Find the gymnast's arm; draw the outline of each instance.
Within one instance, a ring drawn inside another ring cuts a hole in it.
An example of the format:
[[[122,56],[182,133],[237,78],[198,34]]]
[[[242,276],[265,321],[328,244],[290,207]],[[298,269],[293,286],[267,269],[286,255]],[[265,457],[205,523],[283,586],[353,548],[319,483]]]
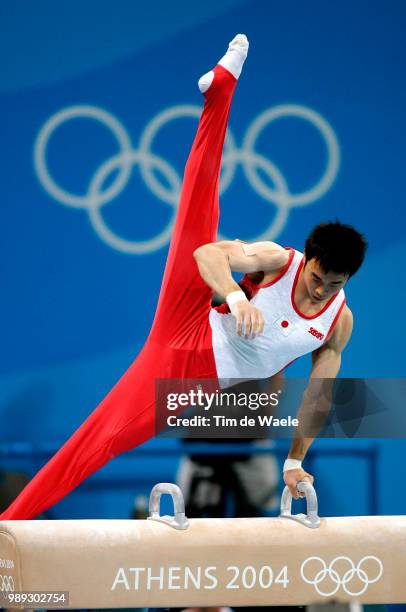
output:
[[[353,325],[352,312],[345,305],[331,336],[324,345],[312,353],[312,369],[310,379],[297,415],[299,423],[287,458],[302,461],[311,445],[323,426],[331,408],[333,383],[339,371],[341,363],[341,355],[351,336]],[[313,477],[300,468],[284,471],[284,480],[296,500],[299,496],[296,486],[300,480],[309,480],[313,483]]]
[[[242,272],[246,273],[263,271],[265,273],[279,270],[287,263],[289,256],[288,251],[275,243],[267,241],[248,244],[238,240],[234,241],[222,241],[206,244],[195,250],[193,254],[201,276],[208,286],[229,303],[231,312],[236,318],[236,330],[239,335],[243,335],[243,325],[245,338],[252,338],[263,332],[264,322],[262,314],[256,307],[247,300],[240,287],[232,276],[232,272]],[[231,306],[227,298],[231,293],[234,300]]]

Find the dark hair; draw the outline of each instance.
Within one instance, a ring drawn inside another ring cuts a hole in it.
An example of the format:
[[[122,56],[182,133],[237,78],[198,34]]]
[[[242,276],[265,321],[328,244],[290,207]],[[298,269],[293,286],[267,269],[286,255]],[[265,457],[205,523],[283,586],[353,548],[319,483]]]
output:
[[[351,226],[343,224],[337,220],[333,222],[322,223],[316,226],[308,237],[305,244],[305,256],[307,262],[315,258],[325,273],[332,272],[339,274],[347,274],[351,276],[355,274],[363,262],[367,245],[366,238]]]

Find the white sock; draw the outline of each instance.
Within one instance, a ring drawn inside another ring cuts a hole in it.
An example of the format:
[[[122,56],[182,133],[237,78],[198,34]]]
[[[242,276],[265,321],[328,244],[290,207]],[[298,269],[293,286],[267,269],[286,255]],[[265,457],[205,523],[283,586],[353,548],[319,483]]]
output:
[[[237,80],[241,73],[243,65],[248,53],[249,43],[247,37],[243,34],[237,34],[229,44],[226,54],[222,57],[218,63],[228,70]]]
[[[226,69],[237,79],[238,79],[241,73],[244,62],[247,56],[249,44],[247,37],[243,34],[237,34],[229,44],[226,54],[217,62]],[[201,92],[204,93],[208,90],[213,80],[214,76],[214,71],[209,71],[200,78],[198,82],[198,86]]]

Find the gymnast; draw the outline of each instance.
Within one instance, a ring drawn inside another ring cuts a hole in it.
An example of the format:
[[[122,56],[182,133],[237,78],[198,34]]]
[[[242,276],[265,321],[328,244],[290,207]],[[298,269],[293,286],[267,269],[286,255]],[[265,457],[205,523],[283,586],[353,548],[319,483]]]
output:
[[[363,261],[366,245],[364,237],[351,227],[334,222],[317,225],[306,240],[304,253],[269,242],[216,241],[219,215],[219,178],[223,146],[233,94],[248,51],[248,39],[239,33],[231,42],[226,53],[214,68],[199,79],[198,86],[204,97],[204,105],[197,132],[186,166],[181,196],[155,316],[150,333],[142,350],[118,382],[79,428],[33,478],[8,508],[0,516],[0,520],[34,518],[64,497],[84,480],[114,457],[143,443],[155,435],[155,380],[161,378],[222,380],[268,378],[279,373],[293,360],[307,353],[312,355],[311,380],[335,378],[340,368],[341,354],[351,335],[352,315],[345,303],[344,286]],[[296,485],[302,479],[314,480],[300,465],[313,439],[297,434],[284,465],[284,479],[296,499],[299,495]],[[210,307],[214,291],[226,301],[218,310]],[[303,400],[307,414],[314,404],[314,397],[311,391]],[[232,271],[246,273],[239,285],[233,280]]]

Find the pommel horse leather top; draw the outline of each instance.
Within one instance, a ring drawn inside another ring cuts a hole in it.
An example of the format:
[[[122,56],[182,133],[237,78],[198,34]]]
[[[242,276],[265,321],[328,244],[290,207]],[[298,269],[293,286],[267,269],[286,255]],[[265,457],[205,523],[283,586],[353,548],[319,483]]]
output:
[[[43,605],[18,602],[17,592],[69,592],[69,599],[60,608],[89,608],[299,605],[329,601],[371,603],[406,603],[406,516],[373,516],[318,519],[317,500],[313,487],[307,483],[300,483],[308,501],[308,516],[290,514],[291,496],[287,489],[283,492],[281,517],[275,518],[197,519],[188,520],[185,515],[182,492],[176,485],[163,483],[155,486],[150,495],[150,517],[146,520],[96,520],[0,521],[0,590],[13,600],[0,606],[6,608],[59,607],[50,603]],[[168,492],[174,500],[174,517],[160,516],[160,496]]]

